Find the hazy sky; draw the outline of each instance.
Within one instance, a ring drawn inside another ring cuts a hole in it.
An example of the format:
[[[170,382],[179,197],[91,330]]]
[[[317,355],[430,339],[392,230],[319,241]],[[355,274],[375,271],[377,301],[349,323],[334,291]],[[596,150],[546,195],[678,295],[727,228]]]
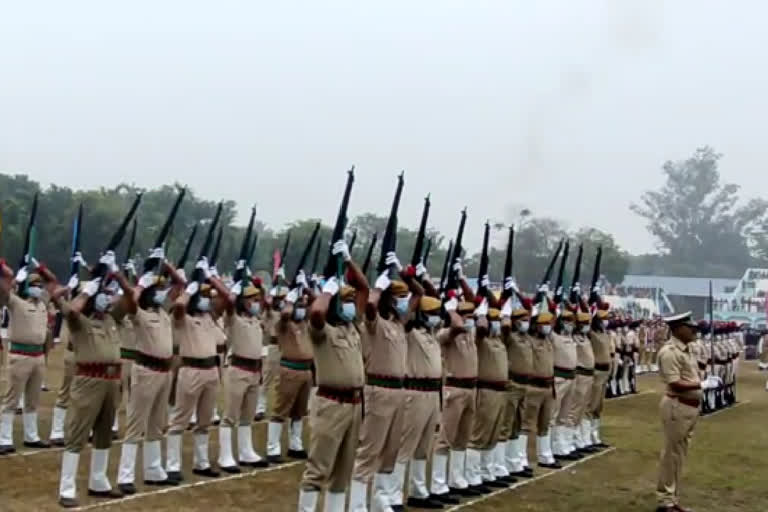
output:
[[[753,196],[768,188],[768,148],[765,143],[768,33],[765,28],[768,5],[760,1],[645,0],[353,1],[134,1],[125,3],[68,1],[26,2],[5,0],[0,8],[0,172],[30,174],[35,180],[84,187],[129,181],[148,188],[179,179],[207,199],[236,199],[242,212],[258,201],[260,218],[275,227],[298,217],[320,216],[329,221],[335,215],[347,167],[354,163],[359,168],[350,213],[388,210],[399,169],[407,171],[400,224],[417,226],[424,194],[433,193],[432,224],[453,235],[461,206],[469,206],[469,243],[478,246],[485,218],[507,220],[524,204],[535,213],[565,220],[573,227],[591,225],[612,232],[626,249],[635,252],[652,250],[653,242],[628,206],[644,189],[660,185],[662,161],[688,157],[698,145],[710,144],[725,155],[721,174]]]

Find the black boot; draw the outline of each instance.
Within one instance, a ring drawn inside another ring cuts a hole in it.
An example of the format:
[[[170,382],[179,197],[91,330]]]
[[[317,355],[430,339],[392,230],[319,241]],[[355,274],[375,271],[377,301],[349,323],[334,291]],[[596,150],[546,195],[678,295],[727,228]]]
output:
[[[447,505],[456,505],[460,503],[460,499],[454,495],[449,493],[447,494],[431,494],[429,500],[434,502],[438,502]]]
[[[196,469],[198,468],[193,469],[193,474],[204,477],[211,478],[218,478],[220,475],[220,473],[212,468],[213,467],[209,467],[205,469]]]
[[[441,501],[435,500],[430,497],[425,499],[410,497],[407,501],[407,505],[409,508],[430,509],[443,509],[443,504]],[[460,501],[455,500],[457,505]]]

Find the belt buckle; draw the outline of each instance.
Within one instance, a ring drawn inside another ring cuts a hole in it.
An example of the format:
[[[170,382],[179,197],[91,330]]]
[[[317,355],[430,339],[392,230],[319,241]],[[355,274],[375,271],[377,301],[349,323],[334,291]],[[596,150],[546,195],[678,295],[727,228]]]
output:
[[[106,376],[111,378],[112,377],[116,376],[117,370],[115,366],[111,365],[107,365],[106,370]]]

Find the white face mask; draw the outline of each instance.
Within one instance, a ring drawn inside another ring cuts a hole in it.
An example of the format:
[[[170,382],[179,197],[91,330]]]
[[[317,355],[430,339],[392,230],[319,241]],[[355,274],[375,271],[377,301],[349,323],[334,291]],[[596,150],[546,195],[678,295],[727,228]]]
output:
[[[499,321],[491,321],[490,324],[490,334],[493,336],[498,336],[501,332],[501,322]]]
[[[260,314],[261,310],[261,304],[257,302],[253,302],[250,306],[249,311],[252,316],[257,316]]]
[[[431,328],[435,328],[440,324],[441,320],[440,316],[438,315],[429,315],[426,320],[426,323],[427,327]]]
[[[306,309],[304,308],[296,308],[294,311],[294,320],[298,321],[302,321],[306,316]]]
[[[527,321],[518,321],[517,324],[518,331],[522,333],[526,333],[528,332],[530,327],[530,323]]]
[[[547,336],[551,333],[552,329],[551,325],[543,325],[539,327],[540,333],[545,336]]]
[[[356,307],[355,303],[351,302],[347,302],[342,304],[340,315],[342,320],[346,322],[352,322],[356,317]]]
[[[571,334],[573,331],[574,326],[570,323],[564,323],[563,326],[563,332],[567,334]]]
[[[464,328],[468,330],[470,330],[474,328],[475,327],[475,323],[474,319],[470,318],[468,318],[464,320]]]
[[[94,307],[98,312],[103,313],[108,309],[111,303],[111,299],[106,293],[100,293],[95,296],[94,302]]]
[[[590,332],[590,327],[589,325],[585,325],[581,327],[581,333],[586,335],[587,334]]]
[[[403,316],[408,313],[409,305],[409,297],[397,297],[395,303],[395,310],[399,316]]]
[[[202,312],[206,312],[210,310],[210,298],[206,297],[200,297],[198,301],[198,305],[197,306],[198,310]]]
[[[153,297],[153,302],[158,306],[163,304],[166,302],[169,291],[166,289],[167,290],[162,290],[156,291]]]
[[[43,292],[42,288],[37,286],[31,286],[27,288],[27,293],[29,297],[34,299],[38,299],[42,296],[42,292]]]

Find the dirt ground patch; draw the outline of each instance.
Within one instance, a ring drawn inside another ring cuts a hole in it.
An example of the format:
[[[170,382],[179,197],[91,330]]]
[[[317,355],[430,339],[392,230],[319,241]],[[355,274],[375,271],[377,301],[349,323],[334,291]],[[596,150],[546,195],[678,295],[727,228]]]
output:
[[[540,472],[541,478],[520,487],[456,507],[452,510],[483,512],[504,510],[554,512],[620,511],[627,512],[654,510],[654,487],[661,436],[658,408],[662,388],[658,377],[650,375],[640,378],[641,394],[607,403],[604,421],[604,439],[616,449],[554,474]],[[768,394],[765,390],[766,373],[758,373],[755,363],[743,363],[739,383],[739,406],[699,421],[684,476],[682,492],[683,503],[698,511],[758,512],[766,509],[768,492],[763,475],[768,466],[764,458],[768,441],[765,419],[768,415]],[[191,476],[191,439],[185,439],[184,467],[189,487],[161,490],[139,487],[139,495],[128,501],[100,502],[86,498],[90,450],[82,453],[78,485],[83,509],[125,511],[176,512],[181,506],[186,512],[214,510],[243,511],[259,510],[292,511],[296,509],[298,483],[304,465],[300,463],[250,473],[236,478],[202,481]],[[0,459],[0,511],[36,511],[59,510],[56,499],[61,452],[56,449],[35,453],[22,451],[17,455]],[[40,433],[47,438],[55,392],[61,377],[63,347],[58,347],[50,358],[48,384],[53,390],[43,394]],[[266,424],[255,425],[254,443],[262,453],[265,445]],[[120,451],[119,443],[112,450],[109,473],[114,483]],[[211,457],[214,462],[218,452],[216,430],[211,432]],[[16,439],[21,440],[20,417],[16,427]]]

